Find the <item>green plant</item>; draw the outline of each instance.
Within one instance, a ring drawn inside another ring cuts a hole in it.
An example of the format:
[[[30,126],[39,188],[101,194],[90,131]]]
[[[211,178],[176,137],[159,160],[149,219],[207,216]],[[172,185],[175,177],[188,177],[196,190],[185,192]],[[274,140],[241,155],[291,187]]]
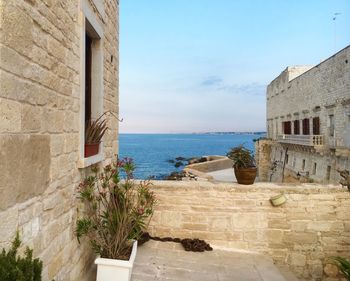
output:
[[[119,119],[112,111],[106,111],[99,117],[95,120],[90,119],[86,122],[85,127],[85,143],[88,144],[95,144],[100,143],[102,138],[106,132],[108,128],[107,125],[107,119],[103,119],[104,116],[107,116],[107,114],[111,115],[116,118],[119,122],[123,122],[123,119]]]
[[[42,263],[38,258],[33,259],[33,251],[27,247],[24,253],[24,257],[17,256],[18,249],[22,243],[20,242],[18,231],[9,251],[7,253],[4,248],[0,254],[0,281],[41,281]]]
[[[155,196],[151,190],[149,181],[140,181],[137,185],[133,179],[133,173],[135,166],[129,157],[106,166],[100,171],[96,166],[92,169],[93,175],[87,177],[80,183],[78,191],[81,201],[85,203],[86,209],[84,214],[81,218],[77,220],[76,229],[76,234],[79,242],[82,236],[86,236],[89,240],[93,250],[103,258],[120,259],[128,260],[132,245],[132,241],[139,239],[153,213],[153,208],[155,204]]]
[[[234,167],[239,168],[246,168],[255,167],[255,161],[254,159],[253,152],[242,145],[241,145],[231,149],[227,154],[227,157],[234,161]]]
[[[342,257],[336,256],[338,257],[332,257],[329,259],[333,260],[333,261],[340,271],[343,273],[347,280],[350,280],[350,261],[347,259]]]
[[[85,143],[88,144],[93,144],[100,143],[102,138],[107,130],[108,129],[107,124],[107,119],[103,119],[101,118],[105,115],[103,113],[98,119],[94,120],[89,120],[86,122],[85,131]]]

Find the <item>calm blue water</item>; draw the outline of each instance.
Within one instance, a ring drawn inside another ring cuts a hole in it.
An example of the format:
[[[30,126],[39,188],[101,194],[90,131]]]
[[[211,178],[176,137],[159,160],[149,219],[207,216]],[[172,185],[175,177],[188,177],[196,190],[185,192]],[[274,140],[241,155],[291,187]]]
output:
[[[253,135],[249,134],[243,135],[200,134],[119,134],[120,143],[119,152],[121,157],[129,157],[133,158],[136,165],[135,178],[140,179],[145,179],[151,176],[158,178],[169,174],[174,171],[180,171],[184,167],[176,168],[172,164],[166,161],[181,156],[186,158],[199,157],[206,155],[225,155],[230,148],[241,144],[254,151],[254,144],[253,140],[263,135]]]

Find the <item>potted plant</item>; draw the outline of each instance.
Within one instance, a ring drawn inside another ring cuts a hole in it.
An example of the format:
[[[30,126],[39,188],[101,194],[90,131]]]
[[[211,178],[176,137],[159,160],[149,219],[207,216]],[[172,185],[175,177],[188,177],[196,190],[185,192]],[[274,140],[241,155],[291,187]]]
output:
[[[77,220],[76,229],[76,234],[79,242],[84,235],[88,238],[92,248],[99,256],[95,261],[98,267],[97,272],[97,281],[110,281],[114,280],[123,281],[129,281],[131,276],[131,272],[136,254],[137,246],[137,241],[146,227],[153,213],[153,208],[155,204],[155,196],[151,190],[149,181],[140,181],[137,185],[133,180],[134,165],[131,159],[126,158],[106,166],[100,171],[96,166],[92,168],[93,175],[88,176],[80,183],[78,191],[80,200],[85,203],[86,208],[83,216]]]
[[[256,177],[257,171],[253,154],[250,150],[241,145],[231,149],[227,154],[227,157],[233,160],[233,166],[235,175],[238,183],[241,184],[249,185],[254,183]]]
[[[98,154],[101,141],[101,140],[108,128],[106,123],[108,119],[103,119],[101,118],[105,115],[104,114],[99,117],[99,118],[95,120],[91,120],[91,119],[86,122],[85,131],[85,140],[84,153],[84,157],[89,157]]]

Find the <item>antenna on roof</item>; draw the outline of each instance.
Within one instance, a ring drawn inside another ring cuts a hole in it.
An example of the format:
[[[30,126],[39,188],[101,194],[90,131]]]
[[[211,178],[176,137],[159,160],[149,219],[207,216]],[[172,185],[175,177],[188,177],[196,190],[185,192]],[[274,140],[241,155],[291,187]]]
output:
[[[342,14],[338,12],[337,12],[333,14],[333,19],[332,17],[334,24],[334,54],[336,51],[336,21],[338,16]]]

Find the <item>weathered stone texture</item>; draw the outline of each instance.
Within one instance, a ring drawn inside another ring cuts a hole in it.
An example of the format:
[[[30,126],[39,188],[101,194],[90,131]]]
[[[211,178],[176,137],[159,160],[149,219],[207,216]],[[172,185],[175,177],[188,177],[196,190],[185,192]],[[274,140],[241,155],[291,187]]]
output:
[[[49,178],[50,156],[49,152],[50,138],[48,135],[25,135],[21,134],[5,135],[0,135],[0,145],[1,149],[0,154],[1,159],[0,164],[0,210],[3,210],[19,202],[22,202],[30,198],[43,193],[49,182]]]
[[[265,182],[270,181],[270,175],[272,166],[271,159],[271,147],[272,141],[263,139],[265,140],[257,140],[255,143],[255,157],[256,165],[258,169],[258,175],[259,181]]]
[[[350,49],[350,45],[316,66],[302,66],[288,67],[275,79],[269,85],[267,89],[267,137],[275,141],[271,146],[271,161],[286,161],[285,153],[288,148],[288,160],[285,165],[285,179],[296,179],[298,172],[303,180],[327,183],[337,182],[341,179],[335,169],[350,169]],[[301,121],[306,118],[310,120],[310,135],[323,135],[323,146],[297,145],[297,141],[286,142],[282,145],[277,141],[278,137],[283,135],[283,122],[291,121],[292,136],[294,132],[294,120],[300,120],[300,137],[306,137],[303,133],[303,125]],[[319,133],[313,133],[313,121],[315,117],[319,117]],[[334,136],[331,132],[330,114],[334,119]],[[272,178],[277,181],[282,178]],[[263,146],[257,149],[263,150]],[[281,172],[280,168],[277,174]]]
[[[85,243],[79,245],[74,236],[74,227],[77,216],[77,202],[75,189],[86,170],[77,168],[81,143],[79,137],[81,128],[80,109],[82,84],[80,72],[83,50],[81,37],[83,24],[82,2],[90,6],[103,30],[103,85],[104,90],[103,111],[111,111],[118,115],[119,35],[119,2],[114,0],[75,0],[63,1],[41,0],[0,0],[0,167],[0,248],[8,247],[18,228],[24,244],[34,248],[34,255],[43,259],[43,280],[89,280],[94,270],[93,261],[94,256]],[[104,151],[105,161],[109,161],[118,151],[118,121],[112,117],[108,124],[110,128],[105,136]],[[97,1],[99,9],[94,7]]]
[[[349,257],[350,243],[349,225],[350,221],[350,193],[338,186],[322,186],[315,184],[294,185],[265,183],[257,183],[251,186],[243,186],[236,184],[215,184],[207,182],[170,182],[154,181],[153,190],[158,198],[158,204],[150,226],[151,234],[159,236],[168,236],[184,238],[196,238],[205,239],[216,248],[231,248],[262,252],[271,255],[275,262],[279,264],[288,265],[298,276],[302,280],[329,280],[326,272],[330,272],[329,257],[336,255]],[[280,207],[272,207],[268,198],[282,192],[286,193],[288,202]],[[333,276],[334,280],[341,280]]]

